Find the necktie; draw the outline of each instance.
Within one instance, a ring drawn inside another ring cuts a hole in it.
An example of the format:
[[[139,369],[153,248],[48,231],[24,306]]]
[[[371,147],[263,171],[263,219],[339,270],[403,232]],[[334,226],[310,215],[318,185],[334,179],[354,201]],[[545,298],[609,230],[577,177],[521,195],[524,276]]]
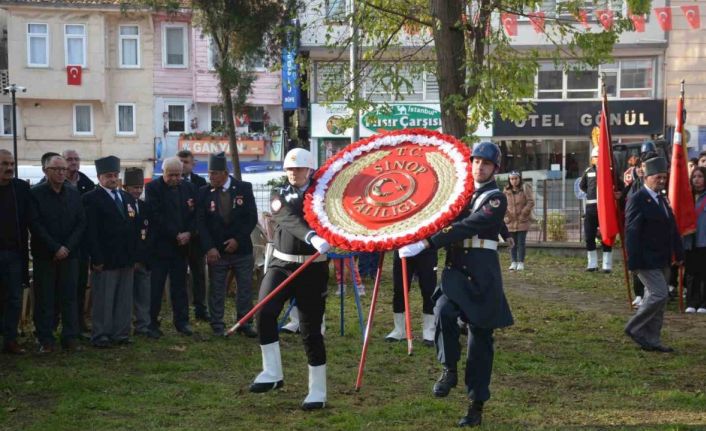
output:
[[[117,190],[113,189],[115,190],[112,190],[113,197],[117,207],[120,213],[124,218],[125,215],[125,211],[123,207],[121,199]]]
[[[659,195],[658,194],[658,199],[660,207],[664,212],[667,217],[669,216],[669,212],[667,208],[667,204],[666,201],[663,196]]]

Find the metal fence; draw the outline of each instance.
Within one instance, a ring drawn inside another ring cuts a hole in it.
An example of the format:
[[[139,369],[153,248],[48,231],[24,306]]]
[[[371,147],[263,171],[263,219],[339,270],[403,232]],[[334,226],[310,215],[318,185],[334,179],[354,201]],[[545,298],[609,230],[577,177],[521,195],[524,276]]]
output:
[[[527,238],[527,242],[583,242],[583,220],[584,208],[583,201],[577,198],[575,191],[575,179],[547,179],[531,182],[535,197],[534,215]],[[270,195],[272,186],[261,184],[253,184],[253,190],[259,214],[266,212],[271,212],[270,205]],[[502,188],[506,185],[501,183],[498,185]]]

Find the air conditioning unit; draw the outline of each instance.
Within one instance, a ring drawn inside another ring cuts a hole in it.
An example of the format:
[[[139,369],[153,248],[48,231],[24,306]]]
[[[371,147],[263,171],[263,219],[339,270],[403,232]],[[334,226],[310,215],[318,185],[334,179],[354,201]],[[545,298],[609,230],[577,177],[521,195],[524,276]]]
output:
[[[699,150],[699,126],[693,125],[684,125],[684,131],[683,142],[686,144],[687,148],[693,148]]]

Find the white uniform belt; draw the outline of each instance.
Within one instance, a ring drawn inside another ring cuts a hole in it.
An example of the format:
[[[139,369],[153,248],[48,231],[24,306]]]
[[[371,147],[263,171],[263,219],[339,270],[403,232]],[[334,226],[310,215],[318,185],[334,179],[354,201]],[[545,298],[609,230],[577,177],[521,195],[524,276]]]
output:
[[[273,255],[274,257],[287,262],[297,263],[302,264],[313,255],[296,255],[284,253],[274,248]],[[322,262],[327,260],[327,256],[324,254],[316,258],[313,262]]]
[[[463,248],[480,248],[493,250],[497,250],[498,241],[491,240],[485,239],[481,239],[477,237],[471,237],[473,238],[463,240]]]
[[[597,204],[597,199],[593,199],[591,200],[586,200],[586,204]]]

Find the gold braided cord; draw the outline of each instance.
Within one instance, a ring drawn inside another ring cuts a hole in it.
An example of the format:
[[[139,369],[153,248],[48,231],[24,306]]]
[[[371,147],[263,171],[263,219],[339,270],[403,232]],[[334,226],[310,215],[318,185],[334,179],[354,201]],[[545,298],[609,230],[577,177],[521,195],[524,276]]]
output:
[[[409,218],[377,230],[364,226],[354,221],[343,207],[343,197],[345,189],[354,177],[367,167],[388,156],[391,151],[379,151],[362,157],[350,164],[347,169],[342,170],[331,182],[324,201],[324,209],[331,223],[349,234],[368,236],[375,236],[379,230],[384,230],[388,234],[394,234],[417,227],[432,218],[449,199],[453,193],[454,187],[458,180],[453,162],[440,153],[427,153],[425,157],[433,169],[436,176],[436,190],[430,203],[421,211]]]
[[[392,151],[378,151],[361,157],[342,170],[333,178],[325,195],[324,204],[324,210],[327,214],[331,223],[335,226],[343,229],[352,234],[369,235],[373,232],[368,227],[358,224],[348,215],[343,206],[343,197],[345,189],[354,177],[358,175],[361,171],[370,165],[376,163],[389,155]]]

